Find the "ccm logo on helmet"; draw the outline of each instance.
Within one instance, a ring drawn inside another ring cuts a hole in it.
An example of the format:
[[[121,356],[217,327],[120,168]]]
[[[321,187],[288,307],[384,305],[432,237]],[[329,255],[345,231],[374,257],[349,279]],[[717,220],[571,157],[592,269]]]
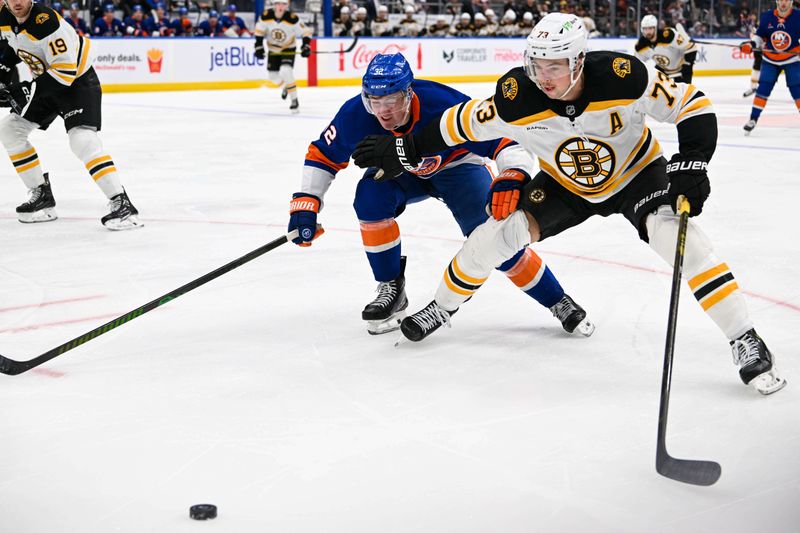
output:
[[[684,161],[672,163],[667,165],[666,172],[675,172],[680,170],[684,171],[689,170],[707,170],[707,162],[701,161]]]
[[[404,142],[403,137],[397,137],[396,140],[396,152],[398,156],[398,159],[402,167],[407,171],[411,171],[416,168],[410,164],[405,155]]]

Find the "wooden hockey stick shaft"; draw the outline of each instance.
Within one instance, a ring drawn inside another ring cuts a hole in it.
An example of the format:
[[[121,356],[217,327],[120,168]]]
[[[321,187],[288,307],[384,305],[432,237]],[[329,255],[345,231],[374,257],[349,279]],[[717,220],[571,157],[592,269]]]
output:
[[[112,330],[180,296],[249,262],[297,237],[298,231],[294,230],[186,284],[163,295],[92,330],[68,341],[32,359],[25,361],[18,361],[0,355],[0,373],[8,375],[17,375],[23,373]],[[317,226],[316,238],[325,232],[321,226]]]

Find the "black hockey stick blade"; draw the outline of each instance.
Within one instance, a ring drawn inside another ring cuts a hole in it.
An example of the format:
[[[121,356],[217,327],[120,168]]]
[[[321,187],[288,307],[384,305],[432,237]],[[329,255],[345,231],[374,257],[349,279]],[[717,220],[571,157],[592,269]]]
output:
[[[8,375],[18,375],[34,368],[56,357],[116,328],[218,277],[280,246],[297,237],[296,229],[248,253],[241,257],[178,288],[75,338],[32,359],[25,361],[14,360],[0,355],[0,373]],[[324,232],[321,226],[317,226],[316,238]]]
[[[676,331],[677,327],[678,307],[690,206],[685,197],[680,196],[676,207],[680,217],[673,270],[666,339],[660,401],[657,440],[656,469],[659,474],[674,480],[695,485],[706,486],[714,484],[721,476],[721,468],[718,463],[711,461],[688,460],[671,457],[666,450],[666,434]]]
[[[721,475],[721,467],[719,463],[713,461],[680,459],[670,456],[667,452],[665,448],[659,447],[656,459],[656,469],[658,473],[670,479],[681,482],[701,486],[708,486],[712,485],[718,481]]]

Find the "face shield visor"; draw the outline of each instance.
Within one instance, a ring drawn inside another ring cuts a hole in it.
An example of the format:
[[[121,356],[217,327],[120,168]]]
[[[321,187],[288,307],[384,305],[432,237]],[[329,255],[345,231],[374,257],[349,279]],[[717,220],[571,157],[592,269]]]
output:
[[[378,117],[383,127],[390,129],[395,129],[404,125],[407,121],[412,99],[412,92],[410,86],[408,89],[384,96],[370,95],[366,91],[362,90],[361,96],[364,107],[369,113]]]

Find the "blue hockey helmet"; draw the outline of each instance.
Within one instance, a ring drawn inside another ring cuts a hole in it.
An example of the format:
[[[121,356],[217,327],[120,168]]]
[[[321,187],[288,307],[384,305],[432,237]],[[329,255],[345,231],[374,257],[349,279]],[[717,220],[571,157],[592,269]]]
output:
[[[377,54],[370,62],[362,79],[362,89],[365,94],[371,96],[385,96],[409,89],[413,81],[413,74],[407,60],[401,53],[393,54]]]

